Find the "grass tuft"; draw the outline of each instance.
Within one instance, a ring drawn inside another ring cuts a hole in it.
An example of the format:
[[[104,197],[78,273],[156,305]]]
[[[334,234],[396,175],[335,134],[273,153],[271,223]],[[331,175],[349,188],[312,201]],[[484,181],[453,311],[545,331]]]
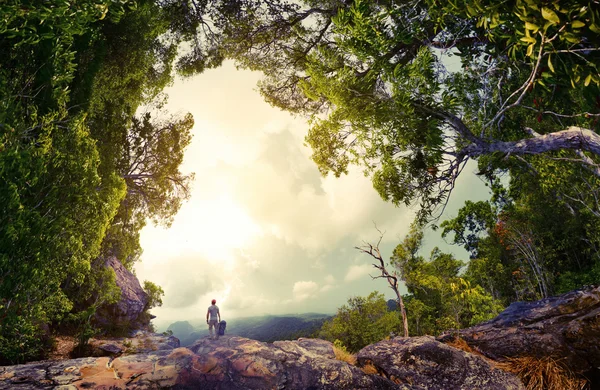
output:
[[[588,388],[588,382],[575,374],[558,359],[550,357],[539,358],[529,357],[519,357],[517,358],[509,358],[504,362],[496,363],[496,366],[506,371],[513,373],[519,377],[527,390],[582,390]]]
[[[342,361],[347,362],[347,363],[352,365],[356,365],[357,361],[356,355],[350,353],[344,349],[338,347],[334,345],[333,348],[336,359]]]
[[[361,369],[365,374],[370,375],[375,374],[379,374],[379,372],[375,366],[370,362],[367,362],[366,364],[361,367]]]
[[[477,354],[477,351],[473,350],[468,344],[465,340],[459,337],[455,337],[452,341],[448,342],[446,342],[446,344],[457,349],[464,351],[464,352],[473,353]]]

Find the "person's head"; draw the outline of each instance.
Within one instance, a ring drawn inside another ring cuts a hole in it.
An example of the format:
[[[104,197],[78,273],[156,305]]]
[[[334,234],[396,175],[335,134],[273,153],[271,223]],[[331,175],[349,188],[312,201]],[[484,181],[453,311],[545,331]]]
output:
[[[216,304],[216,300],[214,299],[210,302],[214,305]]]

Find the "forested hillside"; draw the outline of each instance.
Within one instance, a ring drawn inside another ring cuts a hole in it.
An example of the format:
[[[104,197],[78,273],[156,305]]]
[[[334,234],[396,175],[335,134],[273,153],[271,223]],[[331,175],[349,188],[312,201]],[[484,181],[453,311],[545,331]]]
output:
[[[226,335],[235,335],[265,342],[271,342],[279,340],[294,340],[301,337],[314,337],[323,324],[330,317],[322,314],[310,314],[278,316],[269,315],[263,316],[236,318],[227,322]],[[201,338],[209,335],[207,326],[204,324],[194,327],[187,321],[179,321],[172,324],[167,328],[167,332],[170,331],[180,340],[182,346],[189,346]]]
[[[97,308],[120,298],[113,271],[104,266],[106,256],[114,256],[131,270],[140,255],[139,231],[148,222],[168,225],[188,195],[191,176],[179,171],[184,152],[191,140],[192,116],[165,113],[163,89],[177,76],[191,76],[232,58],[239,67],[264,72],[259,88],[268,103],[310,120],[306,141],[322,174],[345,175],[352,163],[362,168],[384,200],[417,208],[417,217],[408,236],[381,263],[397,281],[405,281],[409,294],[397,300],[406,313],[409,334],[437,333],[447,328],[468,326],[488,318],[513,301],[543,298],[600,280],[600,4],[587,0],[498,2],[489,0],[450,1],[284,0],[46,0],[4,0],[0,5],[0,310],[0,363],[15,363],[42,358],[51,345],[53,331],[75,332],[83,344],[94,331],[93,317]],[[458,214],[443,222],[439,219],[459,177],[470,160],[477,161],[479,176],[494,194],[487,202],[467,202]],[[457,259],[436,249],[426,257],[419,253],[426,226],[439,227],[442,236],[469,251],[470,259]],[[150,282],[144,284],[153,298],[149,306],[160,303],[161,288]],[[355,301],[340,310],[337,318],[353,312]],[[370,298],[380,310],[378,296]],[[328,329],[334,337],[336,321]]]

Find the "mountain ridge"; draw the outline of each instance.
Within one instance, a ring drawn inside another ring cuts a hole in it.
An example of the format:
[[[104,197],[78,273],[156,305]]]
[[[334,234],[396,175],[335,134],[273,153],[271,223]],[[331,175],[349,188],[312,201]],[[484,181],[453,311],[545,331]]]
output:
[[[261,316],[241,317],[227,320],[227,334],[239,336],[263,342],[272,342],[280,340],[291,340],[303,337],[312,336],[320,329],[324,322],[332,317],[331,315],[316,313],[302,313],[291,315],[273,315],[269,314]],[[188,346],[192,344],[197,340],[208,335],[208,329],[204,323],[192,324],[192,321],[184,321],[175,321],[167,327],[167,332],[171,331],[180,341],[182,346]]]

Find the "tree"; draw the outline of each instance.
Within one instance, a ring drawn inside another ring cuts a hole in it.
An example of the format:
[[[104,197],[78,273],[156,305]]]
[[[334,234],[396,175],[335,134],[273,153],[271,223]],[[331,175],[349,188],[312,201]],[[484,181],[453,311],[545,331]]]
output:
[[[452,255],[441,252],[438,248],[433,248],[428,261],[418,254],[422,243],[423,233],[418,224],[413,223],[410,232],[405,238],[394,250],[390,263],[397,268],[400,278],[405,282],[410,295],[405,297],[409,322],[413,324],[417,334],[435,334],[448,329],[468,326],[491,318],[497,314],[503,306],[478,284],[473,284],[459,275],[464,265],[462,261],[455,259]]]
[[[81,118],[71,120],[65,125],[47,124],[43,127],[34,144],[24,145],[12,136],[3,139],[6,150],[0,159],[0,197],[5,210],[0,219],[0,314],[0,340],[1,360],[19,362],[39,356],[43,333],[41,325],[61,318],[74,306],[60,287],[69,277],[73,285],[80,285],[89,269],[91,260],[98,254],[104,233],[125,193],[124,182],[115,175],[102,180],[97,171],[99,157],[94,143]],[[16,345],[12,337],[23,332],[24,339],[33,343]]]
[[[382,257],[379,247],[383,235],[380,231],[380,238],[376,246],[368,243],[360,247],[356,247],[358,250],[371,256],[376,261],[371,265],[380,272],[380,276],[372,277],[373,279],[384,278],[388,282],[389,286],[394,292],[396,296],[402,319],[403,331],[404,337],[409,337],[409,331],[407,317],[405,307],[402,296],[399,291],[398,278],[395,272],[390,273],[386,268],[385,262]]]
[[[179,168],[183,160],[183,153],[191,140],[190,131],[194,124],[193,116],[189,113],[179,120],[169,120],[152,123],[150,113],[145,113],[141,119],[134,118],[119,160],[116,167],[127,184],[128,197],[125,201],[133,205],[146,217],[152,218],[155,222],[162,221],[168,225],[183,201],[189,197],[188,187],[190,181],[194,178],[192,174],[185,175],[180,172]]]
[[[541,156],[532,156],[527,161],[505,162],[501,168],[510,175],[507,188],[502,190],[502,201],[466,203],[455,218],[442,222],[442,236],[451,238],[454,243],[462,245],[471,252],[471,259],[464,277],[472,283],[480,285],[496,299],[508,304],[516,300],[536,300],[560,292],[565,292],[586,284],[598,283],[598,220],[595,214],[595,189],[589,187],[600,182],[592,172],[564,161],[546,159]]]
[[[600,137],[597,133],[600,114],[598,103],[600,76],[598,72],[600,10],[595,3],[576,0],[543,4],[524,1],[498,3],[484,0],[448,3],[435,0],[389,2],[388,1],[304,1],[299,5],[283,2],[228,2],[236,11],[251,10],[225,27],[221,44],[223,55],[236,59],[239,66],[266,73],[259,90],[272,105],[310,117],[311,125],[306,141],[313,148],[313,159],[323,174],[330,172],[338,176],[346,172],[349,164],[360,164],[371,177],[375,187],[383,198],[398,204],[420,201],[422,219],[430,217],[433,209],[444,203],[468,160],[491,156],[518,160],[543,153],[548,158],[563,158],[586,167],[598,175],[597,161],[600,154]],[[458,56],[463,67],[458,72],[440,59],[445,56]]]
[[[148,294],[149,298],[148,302],[146,306],[147,310],[152,309],[150,308],[158,307],[162,306],[162,296],[164,296],[164,291],[161,287],[150,281],[146,280],[144,282],[143,290]]]
[[[325,322],[319,333],[319,337],[331,341],[339,340],[350,352],[356,352],[366,346],[381,340],[389,336],[391,332],[398,328],[400,324],[398,316],[394,313],[387,310],[387,304],[383,295],[375,291],[371,293],[368,297],[353,297],[348,300],[348,304],[339,308],[336,315],[330,320]]]
[[[3,208],[0,218],[0,363],[15,363],[43,357],[51,333],[69,318],[82,323],[81,341],[89,338],[90,320],[96,306],[116,300],[119,294],[112,271],[106,268],[100,255],[115,247],[127,259],[139,253],[138,232],[142,225],[140,216],[168,222],[186,196],[181,185],[163,183],[173,178],[186,185],[190,177],[180,173],[178,169],[193,121],[188,117],[159,121],[141,117],[132,133],[132,118],[140,105],[152,102],[172,79],[172,66],[179,42],[176,34],[167,35],[169,23],[157,5],[150,1],[81,0],[76,3],[52,0],[40,4],[30,1],[7,0],[0,4],[0,150],[0,198]],[[131,146],[132,151],[142,144],[157,163],[143,162],[152,176],[132,184],[126,176],[140,171],[119,171],[117,164],[124,162],[124,147]],[[151,203],[126,193],[133,186],[151,194]],[[136,209],[123,207],[124,201],[136,202]],[[162,158],[161,152],[168,154],[172,161]],[[131,133],[133,145],[125,142]]]

